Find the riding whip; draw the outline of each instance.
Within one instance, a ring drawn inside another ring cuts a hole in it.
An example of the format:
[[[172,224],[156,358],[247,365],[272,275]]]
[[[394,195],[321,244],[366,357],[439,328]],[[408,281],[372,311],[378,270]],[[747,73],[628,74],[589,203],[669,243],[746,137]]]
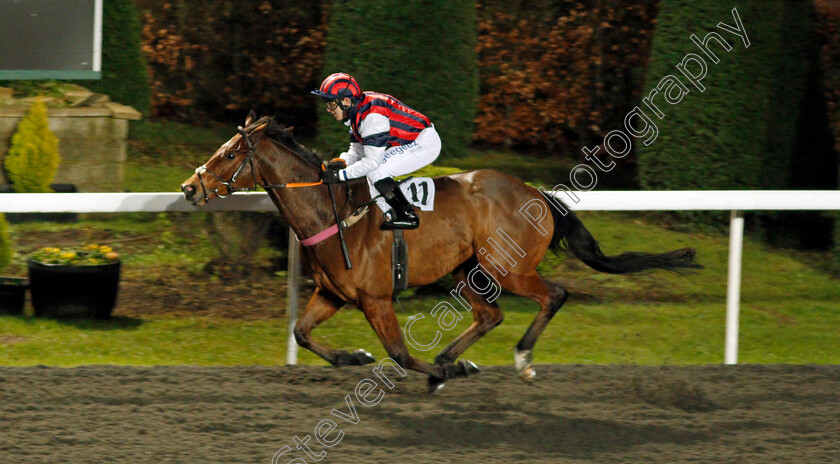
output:
[[[350,259],[349,254],[343,235],[341,224],[336,206],[332,189],[332,184],[326,184],[328,188],[329,194],[334,215],[337,227],[338,227],[338,233],[346,267],[347,270],[352,270],[352,265]]]

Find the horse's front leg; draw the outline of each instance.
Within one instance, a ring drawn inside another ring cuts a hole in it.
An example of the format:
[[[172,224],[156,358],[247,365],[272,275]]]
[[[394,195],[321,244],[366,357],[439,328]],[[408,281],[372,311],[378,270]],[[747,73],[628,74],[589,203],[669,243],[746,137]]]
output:
[[[314,340],[311,336],[311,331],[323,322],[335,314],[338,309],[345,303],[341,300],[329,293],[317,288],[295,326],[294,333],[298,345],[311,351],[321,357],[334,366],[338,367],[348,365],[363,365],[375,361],[372,355],[366,351],[361,349],[351,352],[343,350],[335,350]]]

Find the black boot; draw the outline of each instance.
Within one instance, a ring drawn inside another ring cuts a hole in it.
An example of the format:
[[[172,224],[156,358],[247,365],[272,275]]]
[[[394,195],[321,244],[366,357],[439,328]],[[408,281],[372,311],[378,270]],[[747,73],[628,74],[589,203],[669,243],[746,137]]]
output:
[[[405,229],[416,229],[419,225],[419,219],[414,211],[413,207],[404,196],[397,182],[391,178],[384,178],[374,183],[374,186],[382,195],[391,208],[390,215],[386,215],[386,221],[379,227],[384,230]]]

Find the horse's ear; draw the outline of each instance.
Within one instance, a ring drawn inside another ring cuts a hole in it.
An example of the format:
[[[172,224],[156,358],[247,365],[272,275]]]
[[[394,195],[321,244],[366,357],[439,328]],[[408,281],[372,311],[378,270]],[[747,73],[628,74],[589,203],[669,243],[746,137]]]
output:
[[[256,113],[252,110],[250,110],[248,115],[246,118],[245,123],[245,127],[246,127],[253,123],[257,118],[257,117]]]

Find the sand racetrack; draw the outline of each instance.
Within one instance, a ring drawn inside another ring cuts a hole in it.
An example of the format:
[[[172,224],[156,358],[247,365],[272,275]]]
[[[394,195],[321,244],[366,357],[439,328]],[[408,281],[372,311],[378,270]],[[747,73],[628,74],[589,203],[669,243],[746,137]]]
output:
[[[523,385],[508,366],[485,367],[481,375],[452,382],[437,396],[424,394],[425,379],[411,371],[403,380],[391,367],[383,367],[382,376],[395,382],[392,390],[371,371],[372,366],[336,369],[316,366],[215,368],[159,367],[0,368],[0,463],[165,463],[268,463],[283,446],[291,448],[275,462],[372,463],[401,463],[622,462],[823,463],[840,462],[840,366],[722,366],[670,367],[538,365],[538,382],[532,386]],[[363,406],[355,394],[357,384],[372,390],[363,398],[373,402],[381,388],[384,393],[377,405]],[[304,440],[310,451],[295,449],[295,435]],[[320,438],[332,448],[317,443],[314,430],[321,423]],[[338,427],[329,431],[331,419]]]

